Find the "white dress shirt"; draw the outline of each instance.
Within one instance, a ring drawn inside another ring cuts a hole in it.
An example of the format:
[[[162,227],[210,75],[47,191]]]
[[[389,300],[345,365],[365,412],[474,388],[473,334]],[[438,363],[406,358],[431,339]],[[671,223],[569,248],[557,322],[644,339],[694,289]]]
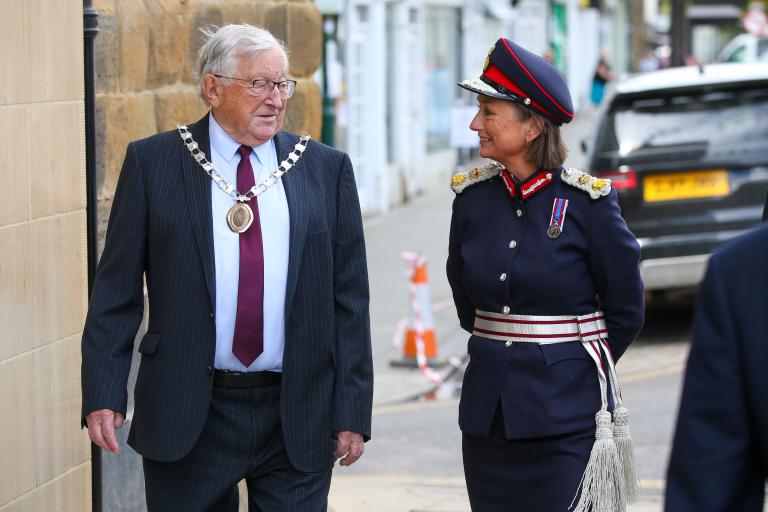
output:
[[[253,209],[257,200],[264,248],[264,352],[247,368],[232,354],[232,348],[237,306],[239,275],[239,235],[230,230],[226,221],[226,214],[234,203],[233,198],[221,191],[215,183],[211,182],[211,189],[216,295],[216,345],[215,368],[237,371],[281,371],[285,337],[285,314],[284,309],[286,292],[289,250],[289,213],[287,200],[282,181],[278,182],[257,198],[252,199],[249,203]],[[237,152],[240,145],[226,133],[209,113],[209,133],[211,149],[211,161],[215,170],[233,185],[237,185],[237,166],[241,158]],[[256,184],[260,183],[276,169],[278,164],[274,139],[254,148],[250,155]]]

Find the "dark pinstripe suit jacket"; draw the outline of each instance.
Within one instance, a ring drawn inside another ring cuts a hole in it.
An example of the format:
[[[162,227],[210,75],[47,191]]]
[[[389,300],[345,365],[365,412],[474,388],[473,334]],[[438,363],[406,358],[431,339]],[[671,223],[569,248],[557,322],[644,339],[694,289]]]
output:
[[[211,205],[211,182],[186,149],[177,133],[172,130],[129,144],[113,202],[104,250],[97,272],[83,336],[82,349],[83,416],[102,408],[125,412],[132,343],[143,315],[142,275],[146,276],[150,312],[148,331],[138,347],[142,356],[135,389],[135,409],[128,443],[145,457],[162,461],[175,461],[187,454],[201,434],[211,400],[215,337],[215,284]],[[312,140],[298,163],[283,178],[290,214],[290,247],[286,299],[286,331],[281,399],[282,427],[290,461],[301,471],[322,471],[332,466],[333,431],[350,430],[370,437],[372,394],[372,370],[368,306],[369,298],[362,222],[351,163],[347,155]],[[188,128],[210,158],[207,116]],[[284,159],[299,137],[282,131],[275,138],[279,161]]]

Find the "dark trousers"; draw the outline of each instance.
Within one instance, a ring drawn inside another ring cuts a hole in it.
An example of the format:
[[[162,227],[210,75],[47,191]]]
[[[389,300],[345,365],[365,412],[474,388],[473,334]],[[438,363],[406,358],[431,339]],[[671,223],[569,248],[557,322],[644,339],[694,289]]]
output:
[[[326,510],[332,470],[315,473],[302,472],[293,467],[288,458],[282,434],[279,409],[280,384],[267,387],[246,389],[226,389],[214,388],[210,411],[200,438],[189,454],[178,461],[169,463],[143,459],[148,512],[209,512],[237,512],[239,500],[237,484],[242,478],[247,481],[249,512],[262,511],[317,512]]]
[[[485,438],[464,434],[462,444],[464,471],[471,508],[473,512],[567,512],[576,493],[593,445],[595,429],[539,438],[505,440],[500,406],[494,418],[490,438]]]

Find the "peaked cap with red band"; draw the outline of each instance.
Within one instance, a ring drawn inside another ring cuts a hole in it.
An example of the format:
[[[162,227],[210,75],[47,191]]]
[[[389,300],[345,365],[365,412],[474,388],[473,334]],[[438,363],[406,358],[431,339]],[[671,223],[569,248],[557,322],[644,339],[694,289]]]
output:
[[[572,120],[574,114],[571,97],[564,78],[553,65],[541,57],[502,37],[494,45],[489,52],[482,75],[477,79],[470,79],[457,82],[459,86],[478,94],[517,102],[559,126]]]

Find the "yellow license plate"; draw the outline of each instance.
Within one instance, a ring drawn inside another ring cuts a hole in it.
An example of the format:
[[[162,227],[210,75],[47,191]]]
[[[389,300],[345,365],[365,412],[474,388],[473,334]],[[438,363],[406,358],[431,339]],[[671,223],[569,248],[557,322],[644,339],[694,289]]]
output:
[[[730,192],[727,170],[723,169],[714,169],[716,170],[696,171],[683,173],[663,174],[644,177],[643,197],[646,202],[654,202],[709,197],[724,196]]]

